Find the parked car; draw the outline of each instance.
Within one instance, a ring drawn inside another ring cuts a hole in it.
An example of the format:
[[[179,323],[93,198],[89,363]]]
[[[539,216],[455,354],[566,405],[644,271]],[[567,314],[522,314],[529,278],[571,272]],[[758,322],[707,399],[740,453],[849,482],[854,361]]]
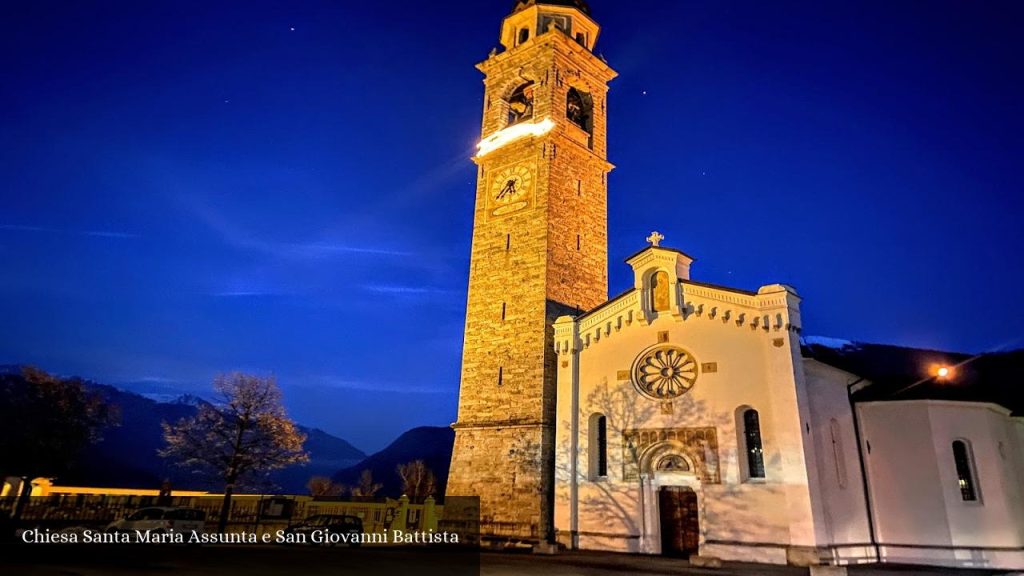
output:
[[[363,534],[363,523],[359,517],[350,515],[336,515],[322,514],[312,516],[300,523],[286,528],[284,532],[286,537],[294,535],[304,535],[306,542],[325,545],[335,545],[339,543],[347,543],[354,548],[360,545],[359,537]],[[340,534],[345,536],[339,539]]]
[[[201,534],[205,528],[205,512],[199,509],[176,507],[148,507],[137,510],[127,517],[110,523],[105,530],[109,532],[133,532],[137,530],[142,532],[153,531],[158,533],[173,531],[179,533],[187,533],[193,531]]]
[[[91,531],[90,527],[86,526],[78,525],[65,527],[59,530],[59,534],[66,534],[70,535],[73,534],[78,541],[82,541],[86,533]]]

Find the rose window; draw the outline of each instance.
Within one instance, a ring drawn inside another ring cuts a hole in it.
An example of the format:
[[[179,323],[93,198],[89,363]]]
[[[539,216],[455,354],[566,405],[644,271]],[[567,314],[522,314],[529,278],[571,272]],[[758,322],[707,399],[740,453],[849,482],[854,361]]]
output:
[[[697,363],[688,352],[674,346],[661,346],[648,351],[640,356],[635,363],[633,371],[634,383],[638,391],[645,396],[659,400],[675,398],[687,392],[694,384],[697,377]]]

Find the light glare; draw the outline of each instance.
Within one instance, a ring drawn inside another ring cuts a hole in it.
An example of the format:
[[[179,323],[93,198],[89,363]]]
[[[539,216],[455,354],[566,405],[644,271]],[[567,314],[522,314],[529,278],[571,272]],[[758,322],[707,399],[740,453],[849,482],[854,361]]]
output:
[[[550,131],[556,125],[549,117],[538,121],[520,123],[501,130],[481,140],[477,145],[478,149],[477,158],[481,157],[515,140],[528,136],[540,136]]]

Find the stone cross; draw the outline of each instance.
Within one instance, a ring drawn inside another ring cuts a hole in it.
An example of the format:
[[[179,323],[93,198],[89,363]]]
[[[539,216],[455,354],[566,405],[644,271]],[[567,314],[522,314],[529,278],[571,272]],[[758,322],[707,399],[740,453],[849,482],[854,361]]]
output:
[[[646,241],[650,243],[654,247],[659,247],[660,243],[664,238],[664,236],[655,230],[651,235],[646,238]]]

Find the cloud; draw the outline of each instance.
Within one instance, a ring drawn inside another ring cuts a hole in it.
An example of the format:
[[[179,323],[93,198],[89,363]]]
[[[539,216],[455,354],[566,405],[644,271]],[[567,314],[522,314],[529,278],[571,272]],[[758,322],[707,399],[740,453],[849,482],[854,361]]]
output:
[[[187,199],[187,206],[198,216],[201,221],[222,238],[226,244],[237,249],[260,252],[272,256],[290,259],[301,259],[320,258],[328,256],[350,254],[380,255],[398,257],[412,256],[412,252],[387,247],[358,245],[349,243],[339,243],[319,241],[313,242],[282,242],[265,240],[260,238],[230,221],[217,211],[196,198]]]
[[[269,297],[282,296],[283,293],[278,292],[251,290],[252,291],[237,290],[239,291],[227,291],[213,292],[209,294],[211,296],[225,298],[254,298]]]
[[[74,230],[35,226],[4,224],[0,224],[0,230],[41,233],[83,236],[116,239],[129,239],[138,238],[139,234],[118,231],[96,230]]]
[[[390,393],[435,394],[450,394],[452,390],[439,387],[404,383],[400,384],[384,382],[374,382],[362,380],[353,380],[329,376],[316,376],[307,378],[292,378],[288,385],[298,387],[322,387],[336,389],[359,391]]]
[[[457,295],[463,291],[438,288],[422,285],[379,284],[373,285],[365,285],[361,287],[367,291],[381,294],[414,296],[421,295]]]
[[[108,231],[86,231],[81,233],[88,236],[108,238],[118,238],[123,239],[138,238],[139,235],[131,233]]]
[[[283,250],[291,249],[301,253],[313,256],[346,253],[378,255],[395,256],[411,256],[413,253],[401,250],[388,249],[325,243],[292,243],[288,244],[275,244]]]
[[[159,383],[164,384],[185,382],[182,380],[161,376],[149,375],[144,375],[132,379],[133,382],[148,383]]]

